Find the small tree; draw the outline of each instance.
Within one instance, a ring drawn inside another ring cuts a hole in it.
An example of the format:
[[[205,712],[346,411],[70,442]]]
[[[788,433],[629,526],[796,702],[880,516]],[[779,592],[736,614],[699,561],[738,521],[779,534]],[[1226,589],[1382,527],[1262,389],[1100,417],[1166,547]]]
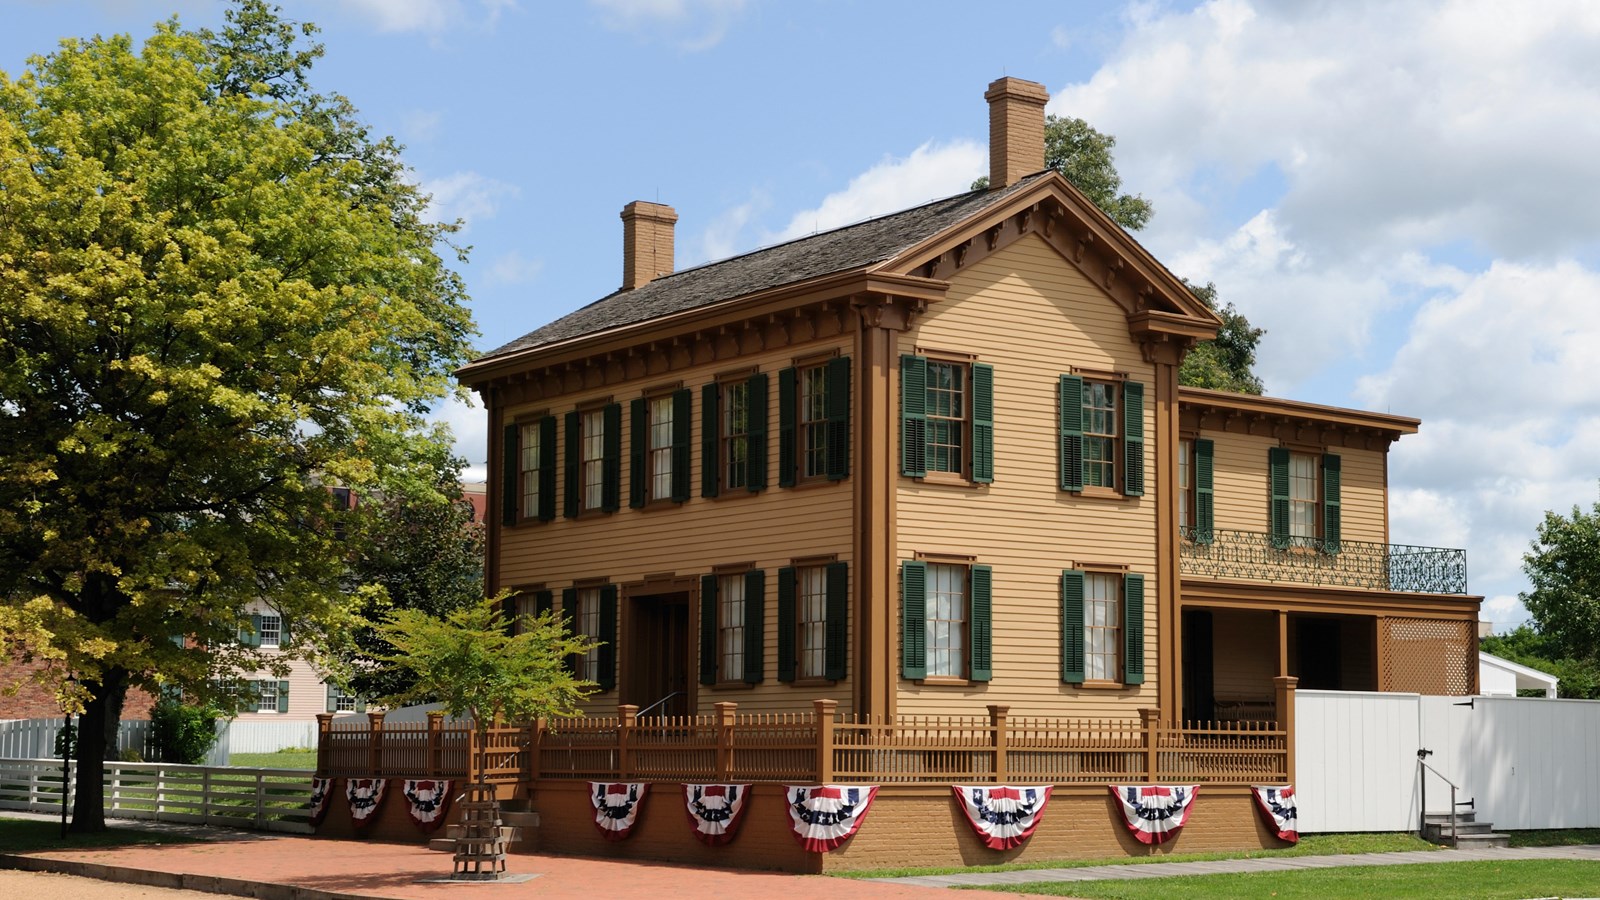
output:
[[[412,687],[381,699],[394,705],[422,701],[441,701],[451,717],[470,717],[482,755],[489,727],[498,719],[521,723],[541,717],[577,714],[577,704],[598,687],[573,675],[566,660],[590,652],[597,644],[590,638],[569,633],[563,620],[553,612],[509,620],[502,610],[503,598],[485,598],[473,606],[436,617],[415,609],[395,609],[377,628],[378,633],[394,650],[380,658],[387,668],[406,672]],[[480,756],[478,770],[482,779],[484,758]]]
[[[222,713],[216,707],[185,704],[173,698],[163,698],[151,709],[151,749],[157,761],[187,764],[200,764],[217,742],[216,722]]]

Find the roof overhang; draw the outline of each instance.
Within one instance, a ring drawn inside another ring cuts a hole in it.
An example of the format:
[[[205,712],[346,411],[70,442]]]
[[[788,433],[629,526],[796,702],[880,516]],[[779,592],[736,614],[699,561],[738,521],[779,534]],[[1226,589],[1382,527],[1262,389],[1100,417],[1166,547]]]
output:
[[[1179,392],[1180,417],[1199,428],[1254,433],[1277,426],[1286,426],[1291,429],[1342,434],[1388,443],[1419,430],[1420,420],[1410,417],[1316,404],[1264,396],[1181,386]]]

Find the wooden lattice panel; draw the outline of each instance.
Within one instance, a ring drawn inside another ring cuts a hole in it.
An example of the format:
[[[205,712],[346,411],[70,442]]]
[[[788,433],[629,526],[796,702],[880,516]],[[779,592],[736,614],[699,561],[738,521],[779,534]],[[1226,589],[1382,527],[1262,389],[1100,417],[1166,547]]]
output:
[[[1383,621],[1380,636],[1383,646],[1383,690],[1438,695],[1463,696],[1473,694],[1477,685],[1477,663],[1475,623],[1458,620],[1411,618],[1390,618]]]

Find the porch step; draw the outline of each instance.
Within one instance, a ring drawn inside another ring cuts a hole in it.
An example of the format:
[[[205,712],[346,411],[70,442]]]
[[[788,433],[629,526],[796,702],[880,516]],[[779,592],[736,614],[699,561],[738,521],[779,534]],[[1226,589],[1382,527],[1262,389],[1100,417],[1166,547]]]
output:
[[[1454,827],[1455,835],[1453,846],[1459,849],[1473,849],[1509,846],[1509,835],[1493,832],[1491,822],[1477,820],[1473,811],[1456,814]],[[1432,843],[1452,845],[1452,817],[1448,814],[1429,814],[1424,817],[1423,837]]]
[[[1509,847],[1509,835],[1500,833],[1485,832],[1472,834],[1460,834],[1455,844],[1455,849],[1480,849],[1493,847],[1498,848]]]
[[[1452,817],[1450,813],[1426,813],[1423,820],[1425,825],[1436,824],[1448,825]],[[1471,823],[1476,821],[1476,812],[1471,810],[1455,813],[1454,818],[1457,823]]]

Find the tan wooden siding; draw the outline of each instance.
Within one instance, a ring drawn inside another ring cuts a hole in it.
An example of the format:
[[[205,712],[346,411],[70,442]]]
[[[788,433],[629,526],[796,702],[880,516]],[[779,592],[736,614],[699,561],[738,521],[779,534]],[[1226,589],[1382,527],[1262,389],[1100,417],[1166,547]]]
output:
[[[671,377],[656,376],[563,397],[558,402],[508,408],[508,419],[545,409],[558,418],[574,408],[608,397],[622,405],[621,509],[611,514],[588,512],[573,520],[561,518],[566,452],[563,433],[557,428],[557,519],[547,523],[529,522],[504,529],[499,582],[506,586],[539,584],[556,592],[578,580],[600,578],[622,585],[661,575],[688,577],[709,573],[717,565],[749,562],[766,571],[764,682],[750,689],[722,690],[698,685],[696,713],[707,714],[718,700],[737,701],[740,711],[809,710],[815,697],[836,699],[847,712],[851,702],[850,684],[793,686],[776,681],[776,569],[796,558],[832,554],[849,563],[852,553],[852,496],[850,481],[807,483],[797,488],[777,487],[779,415],[777,372],[801,358],[835,349],[848,356],[853,342],[848,335],[674,373]],[[701,498],[701,387],[721,373],[747,370],[754,366],[768,374],[768,487],[757,495],[738,488],[713,498]],[[660,503],[641,509],[629,509],[631,426],[628,404],[647,389],[679,381],[692,392],[690,499],[682,504]],[[596,694],[584,707],[590,713],[615,715],[619,691]],[[698,676],[698,603],[691,602],[691,682]],[[619,601],[618,634],[627,635],[627,601]],[[618,661],[628,653],[627,646],[618,646]]]
[[[1130,338],[1125,314],[1115,302],[1036,236],[1027,237],[954,276],[947,300],[933,305],[899,341],[899,353],[912,353],[919,347],[971,353],[994,367],[995,481],[988,486],[954,486],[897,478],[898,557],[905,561],[919,551],[969,554],[993,568],[993,681],[969,686],[922,685],[900,680],[897,710],[903,714],[967,714],[987,703],[1010,704],[1013,714],[1132,718],[1140,707],[1155,707],[1160,663],[1156,657],[1158,593],[1156,570],[1156,443],[1154,370]],[[1146,479],[1143,498],[1091,498],[1059,491],[1057,378],[1074,367],[1125,372],[1145,386]],[[1118,564],[1146,576],[1146,680],[1142,686],[1110,690],[1083,689],[1060,683],[1060,571],[1085,562]],[[898,470],[899,433],[892,440]]]
[[[1213,440],[1215,529],[1266,533],[1269,529],[1268,449],[1280,445],[1278,438],[1218,432],[1203,431],[1197,436]],[[1341,506],[1342,536],[1344,540],[1384,543],[1386,538],[1385,452],[1336,446],[1331,451],[1341,457]]]
[[[1332,451],[1340,455],[1342,468],[1341,493],[1342,538],[1346,540],[1387,543],[1386,486],[1385,451],[1337,448]]]
[[[1247,700],[1272,702],[1274,694],[1273,678],[1277,675],[1278,637],[1277,618],[1276,614],[1217,609],[1213,611],[1213,693],[1218,702]]]

